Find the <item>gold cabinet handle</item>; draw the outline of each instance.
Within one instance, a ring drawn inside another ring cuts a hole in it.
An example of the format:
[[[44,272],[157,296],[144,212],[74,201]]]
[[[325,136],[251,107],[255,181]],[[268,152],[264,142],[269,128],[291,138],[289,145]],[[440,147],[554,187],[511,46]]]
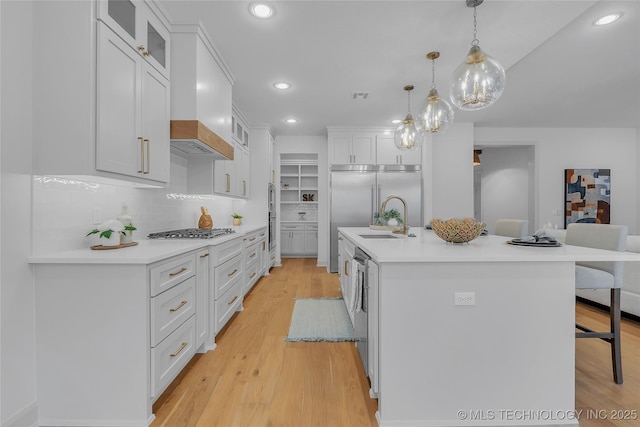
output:
[[[228,305],[231,305],[232,304],[237,300],[238,296],[236,296],[238,295],[234,296],[232,300],[229,303],[228,301]]]
[[[342,237],[338,237],[338,241],[339,239],[340,241],[345,239]]]
[[[230,192],[230,174],[227,173],[225,174],[226,178],[226,192]]]
[[[138,49],[144,56],[149,56],[150,54],[150,53],[146,48],[144,45],[140,45],[139,44]]]
[[[259,235],[262,237],[263,237],[267,234],[264,232],[263,232]]]
[[[138,173],[144,173],[144,141],[143,137],[138,137],[138,139],[140,143],[141,164],[141,168],[138,171]]]
[[[264,251],[266,248],[266,242],[263,241],[262,244],[262,250]]]
[[[187,270],[187,268],[183,267],[181,269],[176,272],[170,273],[169,272],[169,276],[173,277],[178,275]]]
[[[209,256],[209,253],[204,253],[206,254],[200,255],[200,258],[205,258]]]
[[[170,312],[174,312],[177,311],[185,305],[187,304],[187,301],[185,300],[183,300],[179,305],[175,307],[170,309]]]
[[[255,271],[254,274],[253,272],[250,276],[250,279],[254,278],[256,275]]]
[[[344,272],[345,276],[349,277],[349,272],[347,266],[348,260],[345,260],[344,263]]]
[[[255,253],[253,253],[248,257],[251,258],[252,258],[256,256],[258,254],[254,252]]]
[[[150,141],[151,140],[147,139],[142,140],[146,143],[147,151],[146,149],[147,153],[146,169],[143,173],[145,174],[149,174],[150,170]]]
[[[243,196],[246,196],[246,180],[243,180]]]
[[[236,269],[235,268],[232,272],[228,273],[228,277],[230,277],[234,275],[238,270]]]
[[[253,241],[256,240],[256,237],[253,237],[249,239],[249,241]]]
[[[181,347],[175,352],[171,354],[170,353],[170,357],[175,357],[181,353],[186,347],[188,344],[187,342],[183,342],[181,345]]]

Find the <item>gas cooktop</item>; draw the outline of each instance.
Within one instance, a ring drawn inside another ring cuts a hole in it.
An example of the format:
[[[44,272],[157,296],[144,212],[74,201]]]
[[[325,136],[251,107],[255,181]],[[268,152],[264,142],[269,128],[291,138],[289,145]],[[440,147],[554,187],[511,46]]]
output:
[[[147,237],[150,239],[209,239],[234,233],[233,228],[215,228],[211,229],[191,228],[185,228],[187,229],[182,229],[151,233]]]

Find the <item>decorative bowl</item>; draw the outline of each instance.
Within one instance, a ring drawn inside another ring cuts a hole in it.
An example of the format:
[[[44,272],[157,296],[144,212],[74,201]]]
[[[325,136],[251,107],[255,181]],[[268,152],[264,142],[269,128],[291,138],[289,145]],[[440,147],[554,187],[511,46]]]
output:
[[[466,243],[471,241],[480,235],[486,226],[485,223],[475,221],[473,218],[466,218],[460,219],[452,218],[445,221],[438,219],[433,219],[430,223],[431,226],[436,235],[447,242],[456,243]]]

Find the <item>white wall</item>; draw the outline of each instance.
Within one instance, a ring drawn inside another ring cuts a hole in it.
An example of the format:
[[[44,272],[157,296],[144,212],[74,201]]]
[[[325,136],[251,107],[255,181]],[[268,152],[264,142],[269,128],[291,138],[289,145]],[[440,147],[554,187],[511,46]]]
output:
[[[445,134],[425,138],[423,150],[424,207],[425,223],[435,218],[445,219],[452,218],[473,217],[473,203],[474,199],[473,184],[473,123],[454,123]]]
[[[531,145],[535,147],[535,170],[537,194],[537,208],[536,215],[538,223],[534,227],[540,227],[549,221],[560,228],[564,227],[564,170],[571,168],[611,168],[611,223],[629,225],[629,234],[638,234],[639,228],[638,208],[639,204],[638,137],[638,129],[568,128],[475,128],[475,144],[484,146]]]
[[[0,421],[3,426],[34,426],[37,420],[35,362],[34,289],[31,270],[26,260],[30,253],[31,233],[31,199],[32,143],[33,135],[31,123],[33,115],[32,100],[32,63],[33,35],[32,20],[33,6],[31,2],[0,2],[0,35],[2,59],[0,76],[2,127],[0,137],[1,181],[0,203],[2,207],[0,245],[0,262],[2,266],[0,278],[0,362],[0,376],[2,387],[0,406]]]
[[[533,163],[533,147],[484,147],[482,151],[480,168],[482,173],[481,186],[481,220],[485,222],[490,233],[494,233],[496,220],[501,218],[520,219],[528,219],[530,223],[529,232],[535,231],[535,217],[530,217],[530,206],[534,200],[530,200],[530,167]]]
[[[128,212],[138,230],[133,233],[134,240],[145,239],[148,233],[162,230],[196,227],[201,213],[200,206],[208,208],[215,227],[228,227],[232,225],[233,200],[222,196],[195,196],[186,194],[186,161],[179,157],[171,155],[171,183],[167,189],[140,189],[109,185],[64,180],[48,177],[34,176],[33,197],[33,254],[38,255],[59,250],[85,248],[98,243],[96,236],[84,237],[93,227],[94,210],[99,210],[102,221],[115,218],[120,214],[122,202],[127,202]]]
[[[318,159],[318,253],[317,266],[326,266],[328,262],[329,229],[328,212],[328,147],[326,137],[316,136],[277,136],[275,143],[275,156],[278,162],[274,165],[276,172],[276,182],[279,183],[279,174],[280,166],[279,164],[280,154],[285,153],[318,153]],[[276,234],[278,239],[278,247],[280,247],[279,236],[279,226]],[[280,200],[278,194],[276,200]]]

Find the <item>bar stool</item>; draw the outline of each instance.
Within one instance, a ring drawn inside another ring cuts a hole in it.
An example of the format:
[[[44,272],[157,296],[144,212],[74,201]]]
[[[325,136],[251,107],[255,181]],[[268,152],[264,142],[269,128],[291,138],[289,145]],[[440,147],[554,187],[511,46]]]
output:
[[[510,219],[497,219],[495,229],[495,234],[501,236],[517,238],[523,238],[527,235],[528,229],[528,220]]]
[[[576,332],[575,338],[599,338],[609,343],[611,347],[613,375],[614,381],[618,384],[623,384],[620,335],[620,324],[621,318],[620,301],[621,289],[623,281],[623,262],[619,261],[599,262],[590,262],[582,261],[576,263],[575,271],[576,279],[576,289],[610,289],[610,307],[609,311],[610,323],[609,331],[603,332],[598,332],[576,323],[576,328],[584,332]],[[567,226],[565,244],[570,245],[587,247],[617,251],[625,251],[628,231],[628,226],[599,224],[573,223]]]

